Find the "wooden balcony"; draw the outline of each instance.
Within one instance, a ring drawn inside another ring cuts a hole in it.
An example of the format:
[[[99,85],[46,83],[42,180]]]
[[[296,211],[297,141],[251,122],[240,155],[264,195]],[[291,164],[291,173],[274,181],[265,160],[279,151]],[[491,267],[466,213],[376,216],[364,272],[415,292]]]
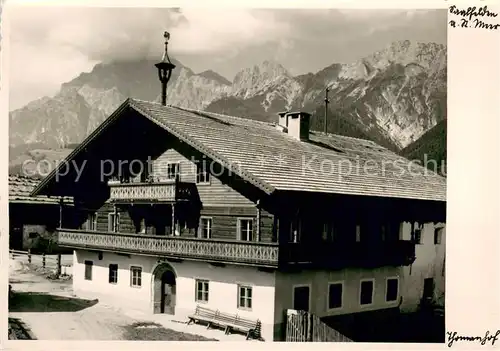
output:
[[[193,184],[173,181],[164,181],[162,182],[141,183],[137,182],[126,183],[114,182],[108,182],[110,189],[110,200],[114,202],[173,202],[185,200],[189,200],[193,195]]]
[[[278,262],[278,244],[271,244],[235,241],[220,241],[209,239],[196,239],[171,236],[149,236],[138,234],[131,234],[85,231],[80,230],[58,229],[58,244],[63,247],[92,249],[106,251],[113,251],[136,254],[149,254],[170,258],[203,260],[209,262],[237,263],[268,267],[276,267]]]
[[[415,243],[403,240],[392,241],[372,243],[364,242],[342,243],[317,243],[313,244],[299,243],[288,243],[280,246],[280,262],[286,262],[287,265],[316,266],[335,269],[339,269],[347,267],[372,268],[387,266],[407,266],[414,262],[415,258]]]
[[[398,241],[373,244],[361,243],[347,243],[341,244],[323,243],[314,245],[302,243],[266,243],[190,238],[171,236],[155,236],[140,234],[113,233],[67,229],[58,229],[59,246],[64,247],[119,252],[123,253],[151,255],[177,259],[183,259],[202,260],[208,262],[235,263],[274,268],[283,267],[320,268],[340,269],[349,267],[372,268],[387,266],[402,266],[412,264],[415,258],[415,244],[409,241]]]

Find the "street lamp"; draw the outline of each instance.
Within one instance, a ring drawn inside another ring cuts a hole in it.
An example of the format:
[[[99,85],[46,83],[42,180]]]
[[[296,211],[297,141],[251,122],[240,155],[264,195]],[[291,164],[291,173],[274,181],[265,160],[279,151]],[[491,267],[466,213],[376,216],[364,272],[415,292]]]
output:
[[[154,65],[157,66],[159,79],[162,84],[162,96],[161,94],[162,101],[162,105],[166,105],[167,84],[171,77],[172,71],[176,66],[170,62],[168,54],[168,41],[170,38],[170,34],[166,31],[164,32],[165,44],[165,50],[162,59],[162,61]]]
[[[330,102],[328,97],[329,89],[329,85],[325,90],[325,100],[324,98],[325,105],[325,109],[324,126],[324,133],[327,134],[328,115],[328,105]]]

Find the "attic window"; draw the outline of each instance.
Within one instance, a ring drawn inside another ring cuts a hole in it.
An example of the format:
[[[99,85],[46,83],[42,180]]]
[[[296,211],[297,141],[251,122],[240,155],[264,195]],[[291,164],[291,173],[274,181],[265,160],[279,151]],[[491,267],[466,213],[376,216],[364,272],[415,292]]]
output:
[[[210,183],[210,174],[208,170],[208,165],[206,161],[205,160],[196,164],[197,168],[196,181],[197,184],[205,184]]]

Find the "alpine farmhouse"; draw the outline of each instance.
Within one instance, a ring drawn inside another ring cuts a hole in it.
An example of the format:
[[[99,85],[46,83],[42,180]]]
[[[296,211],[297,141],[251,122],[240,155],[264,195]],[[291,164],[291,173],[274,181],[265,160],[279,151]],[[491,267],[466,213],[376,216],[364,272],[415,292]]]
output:
[[[287,309],[308,311],[322,318],[391,309],[415,310],[423,299],[435,299],[444,294],[444,267],[445,179],[370,141],[309,131],[309,114],[302,112],[281,113],[274,124],[128,99],[67,157],[65,161],[40,183],[31,194],[73,198],[76,211],[70,212],[75,217],[61,222],[78,224],[58,229],[59,245],[74,249],[73,284],[75,293],[90,295],[129,308],[174,315],[178,319],[186,319],[200,306],[261,321],[263,340],[282,340]]]
[[[60,249],[57,245],[56,241],[57,237],[55,230],[60,222],[61,215],[60,210],[63,208],[68,215],[73,209],[71,198],[50,198],[46,196],[29,196],[38,184],[38,180],[26,176],[18,175],[9,175],[9,250],[20,250],[24,251],[29,250],[40,253],[60,253],[65,251]],[[62,202],[64,207],[59,206]],[[66,249],[67,252],[72,250]]]
[[[284,339],[288,310],[306,311],[318,318],[342,317],[389,310],[416,310],[422,301],[444,301],[444,229],[446,206],[446,187],[444,178],[370,141],[310,131],[310,115],[305,112],[282,112],[273,124],[166,105],[166,88],[174,66],[168,57],[167,47],[170,34],[165,31],[165,50],[162,61],[156,65],[162,87],[161,104],[129,98],[92,133],[33,190],[32,196],[73,197],[75,210],[70,212],[71,218],[61,218],[58,233],[59,245],[73,249],[73,286],[75,294],[88,295],[129,308],[172,315],[178,320],[218,322],[227,329],[239,328],[267,341]]]

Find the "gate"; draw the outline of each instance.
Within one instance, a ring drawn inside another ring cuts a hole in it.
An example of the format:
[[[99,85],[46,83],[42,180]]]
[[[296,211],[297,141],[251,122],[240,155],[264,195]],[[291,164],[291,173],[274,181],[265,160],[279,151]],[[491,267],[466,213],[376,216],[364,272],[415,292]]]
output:
[[[285,341],[290,342],[352,342],[352,340],[322,322],[318,316],[305,311],[289,310],[286,311],[286,334]]]
[[[286,335],[285,342],[303,342],[307,341],[308,337],[308,333],[307,312],[288,309],[286,315]]]

